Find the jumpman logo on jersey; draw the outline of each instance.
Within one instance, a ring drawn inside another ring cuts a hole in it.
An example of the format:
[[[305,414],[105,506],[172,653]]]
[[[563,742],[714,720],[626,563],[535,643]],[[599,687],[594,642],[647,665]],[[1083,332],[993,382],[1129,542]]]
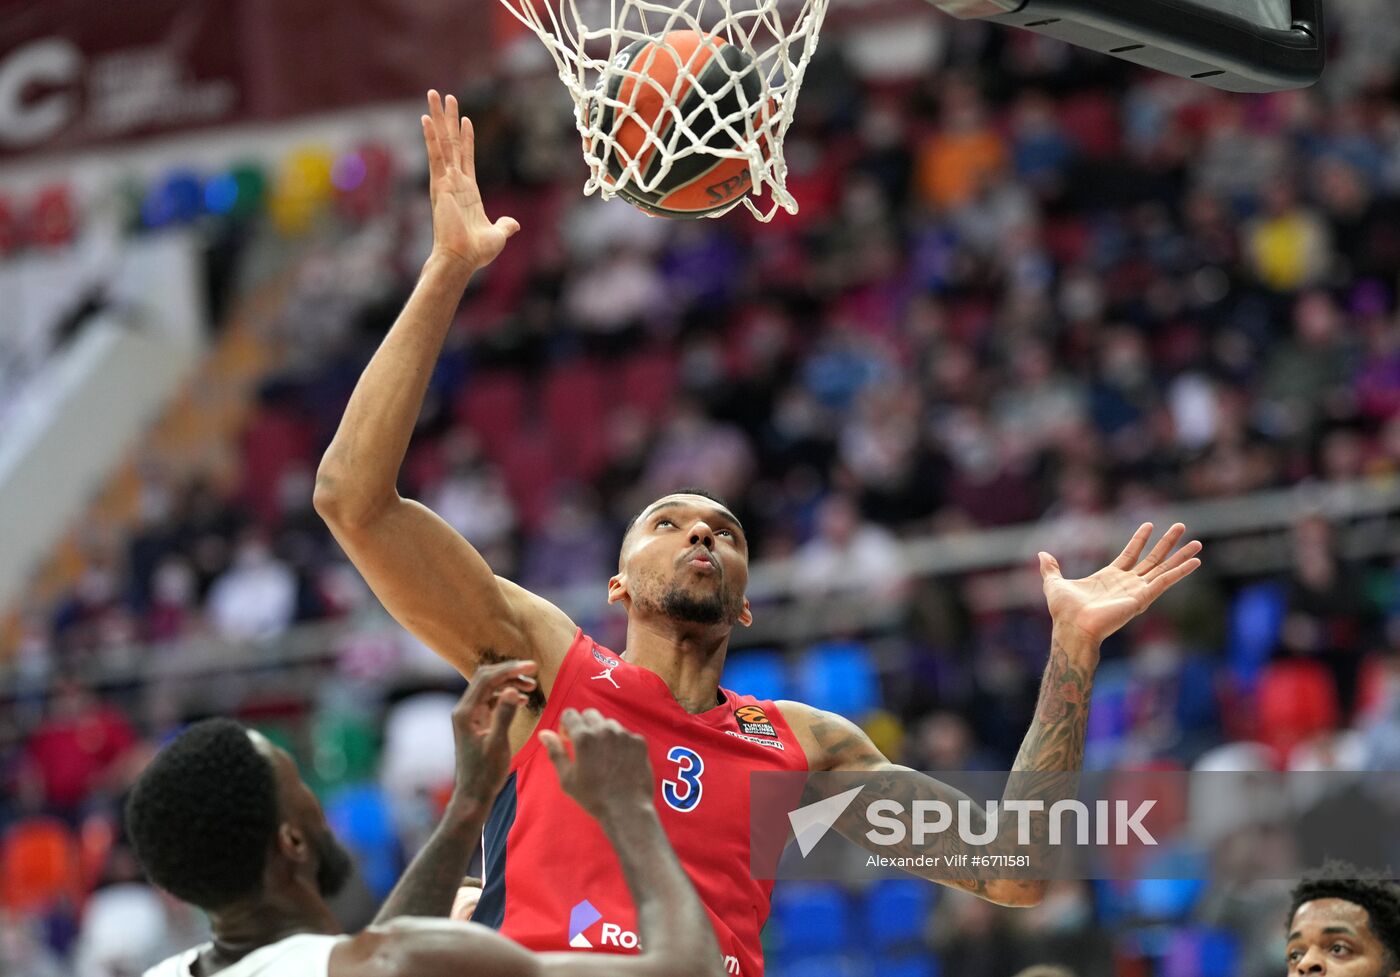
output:
[[[610,682],[616,688],[620,690],[620,687],[612,675],[613,670],[618,666],[610,665],[604,669],[601,673],[590,677],[591,680],[597,680],[604,679]]]

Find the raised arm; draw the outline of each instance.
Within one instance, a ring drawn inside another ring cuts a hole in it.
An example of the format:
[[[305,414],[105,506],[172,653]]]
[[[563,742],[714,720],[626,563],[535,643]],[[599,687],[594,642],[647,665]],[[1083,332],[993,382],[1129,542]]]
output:
[[[421,117],[429,162],[434,244],[412,295],[357,383],[334,439],[319,464],[314,499],[315,507],[381,602],[395,619],[469,677],[482,660],[530,658],[541,662],[540,681],[547,692],[575,629],[567,616],[546,601],[494,575],[479,553],[444,521],[420,503],[398,496],[397,480],[429,380],[470,276],[496,258],[519,225],[509,216],[489,222],[475,181],[473,132],[469,119],[459,118],[455,97],[448,96],[445,107],[437,92],[429,92],[429,114]]]
[[[725,971],[710,919],[666,838],[653,804],[655,787],[644,740],[594,711],[566,710],[561,718],[562,737],[549,731],[540,734],[559,774],[564,790],[598,821],[617,854],[637,910],[641,952],[635,956],[581,953],[531,953],[498,933],[476,924],[407,918],[369,930],[337,948],[332,957],[330,977],[487,977],[723,977]]]
[[[1017,755],[1003,800],[1041,800],[1047,811],[1055,801],[1074,795],[1082,767],[1090,694],[1102,641],[1138,615],[1170,588],[1199,567],[1201,544],[1195,540],[1174,551],[1186,528],[1174,524],[1146,557],[1141,557],[1153,527],[1144,523],[1114,562],[1086,579],[1065,581],[1053,556],[1040,553],[1040,568],[1052,622],[1050,657],[1041,684],[1035,715]],[[938,799],[955,803],[967,796],[936,779],[887,760],[858,726],[841,716],[786,701],[780,708],[804,746],[812,770],[861,773],[870,799]],[[1034,905],[1044,897],[1045,881],[950,876],[945,866],[931,880],[973,892],[992,902],[1012,906]],[[962,849],[954,832],[943,832],[935,845],[871,847],[882,855],[950,854]],[[859,816],[864,805],[853,805],[835,827],[854,842],[868,846],[867,825]],[[1043,812],[1029,816],[1032,841],[1041,841],[1048,831],[1048,816]],[[972,814],[981,823],[986,812],[978,805]]]

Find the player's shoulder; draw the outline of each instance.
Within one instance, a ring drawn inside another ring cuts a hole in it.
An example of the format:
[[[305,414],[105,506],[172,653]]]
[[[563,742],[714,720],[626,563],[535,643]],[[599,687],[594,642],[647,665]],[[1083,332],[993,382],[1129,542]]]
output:
[[[831,715],[806,703],[794,700],[779,699],[771,701],[773,706],[796,732],[805,727],[824,716]]]
[[[867,735],[855,722],[841,715],[794,700],[775,700],[773,704],[790,728],[807,757],[809,768],[814,771],[838,769],[851,765],[862,766],[884,760]]]
[[[815,738],[812,732],[814,725],[820,728],[822,717],[829,714],[808,704],[794,700],[773,700],[771,704],[787,725],[808,758],[809,768],[818,769],[814,762],[819,758],[821,749],[819,741]]]

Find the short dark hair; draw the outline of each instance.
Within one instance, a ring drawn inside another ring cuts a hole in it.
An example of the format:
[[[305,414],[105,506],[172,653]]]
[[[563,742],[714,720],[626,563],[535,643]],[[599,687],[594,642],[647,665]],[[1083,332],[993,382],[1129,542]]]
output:
[[[636,513],[625,526],[622,537],[624,543],[633,528],[644,513],[661,499],[676,495],[691,495],[703,497],[719,505],[732,513],[732,508],[720,497],[702,488],[686,487],[668,493],[653,500]]]
[[[256,748],[243,724],[220,718],[196,722],[162,750],[140,776],[126,804],[126,829],[136,854],[152,882],[173,895],[206,910],[216,910],[259,891],[269,848],[279,823],[276,779],[271,762]]]
[[[1286,925],[1290,926],[1299,907],[1309,901],[1328,898],[1340,899],[1362,907],[1368,914],[1370,927],[1385,949],[1387,957],[1386,966],[1389,970],[1400,968],[1400,886],[1391,880],[1357,878],[1359,871],[1355,866],[1341,860],[1329,859],[1318,871],[1300,880],[1291,893],[1291,904]]]

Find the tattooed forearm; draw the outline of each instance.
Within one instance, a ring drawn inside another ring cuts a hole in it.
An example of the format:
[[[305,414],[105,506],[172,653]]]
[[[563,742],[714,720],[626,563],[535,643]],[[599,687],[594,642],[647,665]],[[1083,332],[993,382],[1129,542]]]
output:
[[[970,847],[956,831],[943,831],[915,841],[911,831],[900,844],[874,843],[864,813],[869,803],[880,800],[897,801],[908,811],[916,801],[941,801],[954,809],[966,810],[971,831],[979,835],[986,830],[988,811],[966,794],[937,779],[894,764],[885,759],[857,726],[839,717],[816,713],[806,727],[826,770],[850,772],[852,783],[823,782],[820,792],[826,796],[858,784],[863,787],[861,802],[850,806],[835,828],[849,839],[878,854],[893,857],[964,855],[973,852],[984,855],[1030,855],[1032,866],[1050,865],[1048,812],[1056,802],[1075,795],[1082,765],[1092,676],[1096,661],[1096,649],[1062,641],[1057,633],[1054,637],[1036,711],[1000,800],[1039,800],[1043,806],[1025,812],[1030,845],[1019,845],[1016,831],[1001,830],[991,844]],[[1032,905],[1042,897],[1046,883],[1038,878],[989,878],[972,868],[960,869],[946,857],[934,860],[922,875],[1004,905]]]
[[[1077,771],[1082,768],[1090,693],[1095,662],[1084,653],[1072,653],[1058,637],[1052,637],[1050,657],[1041,686],[1034,719],[1013,765],[1013,772]]]
[[[399,916],[447,917],[482,833],[486,811],[477,807],[459,813],[450,805],[431,837],[418,853],[382,906],[374,921],[377,925]]]

